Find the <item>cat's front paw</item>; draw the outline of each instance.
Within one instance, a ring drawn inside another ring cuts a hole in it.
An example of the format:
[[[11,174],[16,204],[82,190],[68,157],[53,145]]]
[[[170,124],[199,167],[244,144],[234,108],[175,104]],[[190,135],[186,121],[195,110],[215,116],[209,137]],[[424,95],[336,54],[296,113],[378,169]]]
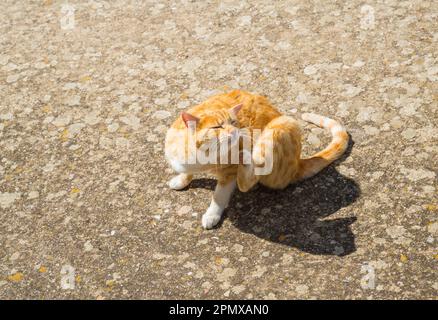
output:
[[[190,184],[191,180],[191,176],[184,174],[179,174],[171,179],[168,183],[169,187],[172,189],[177,190],[181,190],[188,186]]]
[[[221,218],[221,216],[222,215],[207,211],[202,217],[202,224],[203,228],[207,229],[211,229],[218,224]]]

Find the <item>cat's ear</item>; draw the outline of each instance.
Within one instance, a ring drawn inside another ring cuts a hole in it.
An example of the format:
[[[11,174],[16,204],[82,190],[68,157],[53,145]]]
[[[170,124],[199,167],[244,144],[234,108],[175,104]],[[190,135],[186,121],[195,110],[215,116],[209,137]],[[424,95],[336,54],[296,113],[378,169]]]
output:
[[[184,121],[186,127],[189,128],[189,123],[191,122],[196,125],[199,121],[199,118],[196,117],[191,114],[186,112],[182,112],[181,116],[183,121]]]
[[[232,115],[237,116],[238,113],[241,109],[243,105],[243,103],[241,103],[229,109],[229,111]]]

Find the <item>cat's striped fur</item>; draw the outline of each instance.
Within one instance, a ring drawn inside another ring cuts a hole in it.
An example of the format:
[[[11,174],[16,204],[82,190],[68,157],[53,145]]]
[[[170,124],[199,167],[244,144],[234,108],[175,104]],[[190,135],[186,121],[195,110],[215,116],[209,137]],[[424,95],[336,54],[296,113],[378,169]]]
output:
[[[254,184],[259,183],[274,189],[281,189],[292,183],[312,176],[340,157],[346,149],[348,144],[348,135],[344,127],[337,121],[321,116],[307,113],[302,116],[304,120],[330,130],[333,137],[332,141],[326,148],[309,158],[301,159],[301,135],[298,122],[292,118],[281,114],[265,97],[238,90],[214,96],[199,105],[192,107],[174,122],[166,137],[165,151],[167,160],[179,174],[168,183],[172,189],[182,189],[190,183],[194,173],[201,172],[208,172],[217,177],[218,183],[210,206],[202,219],[202,223],[205,228],[211,228],[218,223],[223,211],[227,206],[236,183],[241,191],[248,191]],[[206,128],[208,133],[200,136],[196,142],[197,148],[204,143],[209,143],[209,139],[223,135],[234,136],[244,128],[247,135],[256,129],[263,130],[258,139],[252,141],[253,147],[251,164],[187,165],[183,160],[187,152],[185,148],[188,138],[187,124],[189,120],[196,122],[196,133]],[[266,164],[267,159],[265,153],[268,139],[273,139],[273,163],[272,172],[267,175],[257,175],[255,169]]]

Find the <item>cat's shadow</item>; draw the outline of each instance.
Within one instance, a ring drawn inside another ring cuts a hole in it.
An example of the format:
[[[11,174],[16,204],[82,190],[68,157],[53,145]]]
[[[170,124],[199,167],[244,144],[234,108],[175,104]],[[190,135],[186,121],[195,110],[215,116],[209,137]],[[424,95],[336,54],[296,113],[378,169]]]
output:
[[[353,203],[360,196],[360,187],[355,181],[341,174],[331,165],[315,176],[300,183],[292,185],[283,190],[273,190],[260,186],[247,193],[235,192],[229,206],[224,215],[240,230],[266,240],[295,248],[312,254],[344,256],[356,251],[355,238],[349,226],[357,220],[350,211],[344,211],[342,215],[347,217],[332,218],[328,217]],[[215,183],[214,179],[199,179],[193,181],[190,188],[203,188],[214,189]],[[344,155],[337,163],[341,162],[348,157],[354,143],[350,140],[349,147]]]

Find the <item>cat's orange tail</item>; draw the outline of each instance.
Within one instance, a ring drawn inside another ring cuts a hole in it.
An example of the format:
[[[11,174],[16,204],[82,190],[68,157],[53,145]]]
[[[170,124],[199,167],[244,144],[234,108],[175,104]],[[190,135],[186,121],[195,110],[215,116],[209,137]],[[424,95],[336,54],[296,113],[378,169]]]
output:
[[[313,176],[338,158],[340,158],[347,148],[349,139],[346,129],[338,122],[332,119],[322,116],[310,113],[304,113],[301,119],[326,129],[329,129],[333,137],[331,143],[326,148],[312,156],[310,158],[302,159],[301,162],[300,178],[303,179]]]

